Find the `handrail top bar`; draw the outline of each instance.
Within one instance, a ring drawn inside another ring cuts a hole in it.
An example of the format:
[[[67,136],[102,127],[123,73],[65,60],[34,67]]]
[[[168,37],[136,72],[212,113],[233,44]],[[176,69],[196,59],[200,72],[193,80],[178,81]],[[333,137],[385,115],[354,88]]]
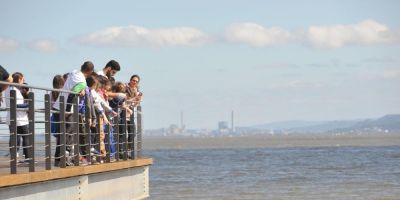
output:
[[[50,91],[61,92],[75,94],[80,94],[72,91],[59,89],[48,88],[44,87],[35,86],[24,84],[12,83],[4,81],[0,81],[0,85],[8,85],[13,86],[24,87],[34,89],[36,89]]]

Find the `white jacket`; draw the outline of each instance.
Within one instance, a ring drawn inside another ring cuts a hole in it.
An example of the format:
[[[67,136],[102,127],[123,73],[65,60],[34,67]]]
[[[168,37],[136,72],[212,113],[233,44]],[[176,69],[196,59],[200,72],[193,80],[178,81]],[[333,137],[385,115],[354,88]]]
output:
[[[68,74],[68,77],[64,84],[63,88],[62,88],[63,90],[72,91],[72,90],[76,84],[83,82],[86,83],[86,79],[82,72],[78,70],[75,70]],[[66,102],[69,95],[69,93],[63,92],[62,91],[54,104],[53,103],[53,108],[59,110],[59,105],[60,97],[63,95]],[[71,113],[73,110],[74,109],[71,109]]]
[[[19,89],[14,86],[9,86],[4,92],[5,96],[6,106],[8,108],[10,108],[10,94],[11,90],[15,90],[16,92],[17,104],[24,104],[24,99]],[[18,111],[18,107],[17,109],[16,116],[16,122],[17,126],[22,126],[27,125],[29,124],[27,111]],[[10,125],[10,111],[8,111],[6,121],[7,125]]]

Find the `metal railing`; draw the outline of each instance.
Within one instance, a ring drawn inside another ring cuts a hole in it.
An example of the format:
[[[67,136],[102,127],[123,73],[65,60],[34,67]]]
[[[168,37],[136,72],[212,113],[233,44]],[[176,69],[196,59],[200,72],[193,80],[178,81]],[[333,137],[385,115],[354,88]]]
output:
[[[68,91],[10,83],[0,81],[0,84],[7,84],[11,86],[29,88],[31,91],[25,101],[28,105],[27,108],[18,108],[17,101],[17,95],[15,90],[10,90],[10,99],[2,97],[3,103],[9,100],[9,107],[2,105],[0,113],[0,151],[2,158],[0,161],[0,169],[8,166],[11,174],[16,174],[19,169],[28,167],[28,172],[36,172],[38,167],[50,170],[54,165],[63,168],[72,165],[74,166],[107,163],[123,160],[136,159],[142,157],[142,111],[141,106],[134,107],[134,112],[129,116],[125,109],[115,108],[115,111],[119,114],[115,117],[107,116],[110,124],[103,124],[101,118],[97,116],[96,127],[90,119],[88,101],[87,97],[84,104],[79,104],[79,98],[78,94]],[[18,112],[28,112],[28,134],[23,134],[18,133],[17,119]],[[65,93],[72,97],[72,102],[66,102],[64,96],[59,96],[59,110],[52,109],[50,95],[52,91]],[[26,149],[25,158],[18,157],[18,142],[21,138],[23,141],[22,150]],[[4,114],[9,112],[9,120],[7,125],[4,121]],[[52,133],[52,126],[59,126],[59,131]],[[79,112],[79,106],[85,106],[85,112]],[[66,106],[72,106],[72,111],[66,111]],[[8,159],[3,155],[9,155]],[[53,156],[57,150],[57,154]]]

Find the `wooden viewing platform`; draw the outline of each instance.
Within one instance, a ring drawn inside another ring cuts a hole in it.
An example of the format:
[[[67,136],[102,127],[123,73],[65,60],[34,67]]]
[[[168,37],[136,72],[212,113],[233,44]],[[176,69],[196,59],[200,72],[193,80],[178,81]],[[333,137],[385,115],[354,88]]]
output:
[[[107,172],[124,169],[146,166],[151,165],[153,161],[152,158],[140,158],[142,159],[131,160],[100,164],[83,166],[73,166],[65,168],[55,168],[51,170],[44,170],[44,163],[36,163],[38,171],[34,172],[28,172],[28,166],[24,167],[27,172],[21,172],[17,174],[9,174],[9,168],[0,167],[0,172],[4,172],[4,168],[8,171],[5,173],[0,173],[0,187],[4,187],[15,186],[23,184],[29,184],[39,182],[73,177],[78,176]]]
[[[152,158],[147,158],[142,155],[142,111],[140,105],[134,107],[130,116],[125,109],[116,108],[116,112],[121,114],[114,117],[108,117],[111,123],[102,125],[97,117],[95,131],[91,130],[90,120],[81,120],[90,118],[89,112],[79,113],[78,107],[80,106],[78,94],[68,91],[55,90],[0,81],[0,84],[7,84],[19,87],[23,86],[33,90],[28,94],[28,109],[17,108],[17,97],[15,89],[10,91],[10,97],[4,101],[9,101],[9,107],[0,110],[0,119],[4,119],[6,114],[10,116],[9,124],[0,121],[0,199],[16,200],[25,199],[49,200],[60,199],[66,200],[75,199],[83,200],[90,199],[143,199],[149,197],[149,167],[153,162]],[[50,91],[69,93],[73,100],[67,104],[67,100],[60,95],[60,110],[51,110]],[[17,128],[17,112],[28,112],[28,133],[21,133]],[[18,135],[27,143],[19,148],[20,159],[18,158]],[[52,121],[51,117],[55,112],[58,117],[56,121]],[[52,132],[51,125],[58,126],[57,132]],[[58,167],[54,167],[55,158],[59,159]],[[66,105],[71,105],[74,109],[67,111]],[[42,104],[45,109],[34,109]],[[56,158],[55,152],[57,148],[60,153]],[[85,104],[87,111],[89,104]],[[101,150],[105,154],[100,154]],[[26,161],[21,163],[17,161]]]
[[[149,167],[153,162],[152,158],[140,158],[138,159],[82,166],[72,166],[65,168],[54,168],[50,170],[45,170],[44,162],[39,162],[35,164],[37,171],[33,172],[29,172],[27,166],[19,166],[20,170],[17,174],[9,174],[9,168],[1,167],[0,182],[0,199],[30,199],[63,199],[67,200],[72,199],[95,199],[99,198],[110,199],[141,199],[149,197]]]

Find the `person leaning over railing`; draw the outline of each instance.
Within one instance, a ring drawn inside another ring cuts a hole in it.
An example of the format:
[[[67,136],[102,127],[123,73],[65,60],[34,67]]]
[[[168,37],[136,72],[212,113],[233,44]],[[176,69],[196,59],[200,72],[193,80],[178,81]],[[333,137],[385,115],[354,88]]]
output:
[[[124,147],[126,146],[121,143],[126,139],[126,130],[123,128],[127,127],[123,124],[124,120],[122,120],[128,116],[131,116],[133,112],[129,107],[129,105],[125,103],[125,98],[119,97],[115,97],[109,100],[110,105],[114,110],[114,111],[118,112],[118,110],[121,110],[119,120],[117,123],[119,127],[118,128],[118,133],[120,143],[119,146],[119,158],[123,158],[123,152],[127,151],[128,150]],[[116,93],[126,93],[126,86],[121,82],[116,82],[113,86],[112,92]],[[121,112],[125,110],[126,114],[123,112]]]
[[[88,133],[85,132],[84,123],[89,123],[90,126],[94,125],[95,127],[96,123],[96,116],[94,107],[93,102],[93,97],[91,91],[88,84],[88,80],[93,75],[89,75],[86,79],[86,85],[85,90],[84,88],[85,93],[83,96],[79,96],[79,104],[78,108],[79,116],[79,149],[80,155],[81,155],[79,159],[81,164],[85,165],[88,164],[87,160],[87,156],[90,156],[90,150],[86,149],[86,145],[90,145],[90,132]],[[86,113],[88,113],[88,117],[86,120]]]
[[[81,65],[81,70],[75,70],[68,74],[68,77],[62,89],[65,90],[77,93],[81,96],[85,95],[86,82],[86,78],[91,75],[94,69],[93,62],[87,61]],[[73,121],[72,114],[65,114],[66,130],[66,150],[67,148],[66,156],[71,154],[71,149],[72,151],[71,145],[74,144],[73,135],[74,134],[73,129],[73,125],[69,123]],[[74,95],[65,92],[61,92],[59,96],[53,106],[53,109],[58,110],[60,109],[60,104],[59,106],[61,96],[66,97],[67,100],[65,108],[65,111],[69,112],[73,112],[72,105],[71,105]],[[57,145],[55,153],[55,161],[54,165],[59,167],[60,157],[60,135],[56,135],[57,137]],[[55,113],[54,117],[56,122],[60,122],[60,117],[58,113]],[[72,161],[68,161],[66,165],[72,165]]]
[[[135,74],[131,76],[129,83],[126,84],[126,89],[128,97],[127,103],[132,110],[133,110],[139,105],[142,100],[143,96],[143,93],[139,91],[139,88],[140,76],[136,74]],[[134,146],[133,141],[134,134],[134,130],[130,130],[132,129],[132,125],[136,125],[134,121],[131,121],[131,117],[127,117],[128,134],[128,142],[129,140],[128,147],[128,151],[133,151]]]
[[[58,75],[60,74],[53,76],[53,80],[52,83],[53,89],[62,89],[64,85],[65,81],[65,80],[62,75]],[[51,91],[50,100],[51,102],[51,106],[52,108],[59,95],[59,92],[57,91]]]
[[[127,88],[127,93],[130,98],[129,99],[130,102],[132,102],[132,107],[135,107],[140,104],[140,101],[142,101],[143,96],[142,92],[139,91],[139,88],[140,76],[136,74],[131,76],[129,83],[126,84]]]
[[[7,123],[10,129],[10,133],[13,131],[9,120],[15,120],[17,128],[16,132],[17,140],[17,152],[19,151],[19,147],[22,139],[23,149],[23,153],[26,159],[21,162],[29,162],[29,158],[32,156],[29,153],[28,148],[31,144],[30,143],[28,133],[29,135],[29,126],[28,128],[29,123],[27,111],[21,110],[17,110],[16,115],[16,119],[10,119],[10,111],[7,112]],[[26,104],[19,88],[14,86],[11,86],[6,89],[5,93],[6,105],[7,108],[10,108],[11,104],[11,98],[10,94],[12,90],[16,90],[16,98],[17,108],[28,108],[28,104]],[[24,77],[22,73],[17,72],[12,75],[13,83],[24,84]],[[10,148],[12,145],[11,136],[10,138]]]
[[[105,78],[101,76],[94,76],[92,81],[93,81],[91,88],[91,92],[93,97],[93,104],[95,108],[97,116],[99,120],[99,126],[97,126],[101,129],[97,130],[98,129],[94,127],[92,128],[92,132],[99,133],[100,147],[101,148],[96,150],[100,152],[101,160],[102,160],[106,157],[105,138],[104,126],[110,124],[110,123],[106,114],[107,113],[108,113],[113,116],[117,115],[116,111],[115,113],[106,101],[105,102],[104,95],[104,88],[108,79]]]

